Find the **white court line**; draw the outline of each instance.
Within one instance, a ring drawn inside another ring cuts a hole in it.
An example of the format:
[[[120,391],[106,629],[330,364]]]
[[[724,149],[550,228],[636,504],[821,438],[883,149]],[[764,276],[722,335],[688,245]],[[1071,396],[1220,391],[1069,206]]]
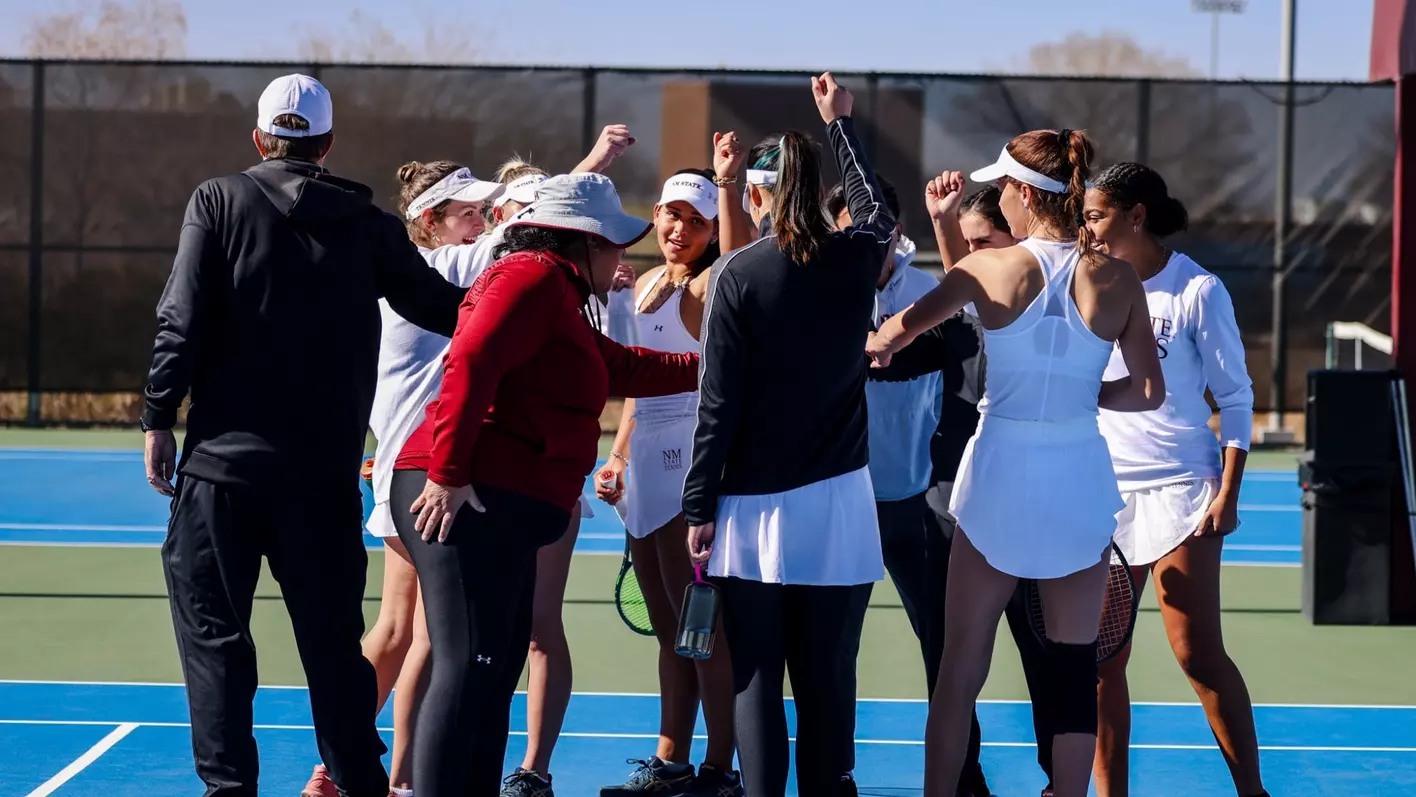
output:
[[[29,793],[27,797],[46,797],[57,790],[92,763],[139,726],[135,723],[124,723],[117,727],[85,752],[39,787]]]
[[[123,724],[72,764],[55,778],[64,777],[64,781],[54,782],[50,791],[36,790],[29,797],[41,797],[50,793],[76,774],[133,730],[142,727],[167,728],[188,728],[190,723],[152,722]],[[1416,753],[1416,747],[1325,746],[1260,745],[1259,750],[1269,752],[1341,752],[1364,753]],[[653,733],[561,732],[560,737],[595,739],[638,740],[658,739],[660,735]],[[107,726],[114,723],[87,720],[75,721],[32,721],[11,719],[0,721],[0,725]],[[1151,744],[1131,744],[1134,749],[1214,751],[1219,749],[1215,744]],[[906,746],[924,746],[924,740],[866,739],[856,738],[855,743],[865,745]],[[275,724],[256,724],[251,727],[258,731],[314,731],[313,725]],[[1005,748],[1034,748],[1035,742],[985,742],[981,746]],[[509,731],[510,736],[525,737],[529,733],[525,731]],[[378,727],[379,732],[392,733],[394,729],[389,727]],[[693,735],[694,740],[706,741],[707,735]],[[796,742],[794,736],[788,741]]]
[[[145,525],[96,525],[66,524],[6,523],[0,522],[0,530],[31,531],[93,532],[167,532],[167,526]]]
[[[173,682],[123,682],[56,680],[0,679],[0,685],[167,688],[184,688],[184,684]],[[1382,704],[1315,704],[1293,703],[1252,703],[1254,707],[1288,709],[1415,710],[1416,705]],[[660,696],[656,693],[600,691],[573,691],[573,696],[651,699],[657,701]],[[1179,707],[1197,708],[1203,705],[1197,702],[1165,701],[1131,701],[1132,706]],[[857,699],[857,703],[896,703],[927,704],[929,700],[918,698],[862,698]],[[1029,705],[1031,701],[1016,699],[979,699],[977,703],[1005,705]],[[260,684],[258,689],[281,690],[307,690],[306,686]],[[54,721],[63,724],[88,724],[90,721]],[[90,724],[116,725],[115,720]],[[9,722],[28,722],[23,720],[12,720]],[[141,725],[160,725],[146,722]],[[515,693],[525,695],[525,690]],[[783,698],[790,701],[792,697]]]

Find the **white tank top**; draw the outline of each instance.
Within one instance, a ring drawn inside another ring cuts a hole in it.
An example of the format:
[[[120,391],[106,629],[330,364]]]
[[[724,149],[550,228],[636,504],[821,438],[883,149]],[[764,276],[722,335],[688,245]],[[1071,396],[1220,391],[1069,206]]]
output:
[[[994,417],[1061,424],[1088,421],[1094,424],[1098,411],[1098,394],[1114,343],[1099,338],[1086,326],[1070,293],[1080,256],[1074,243],[1028,239],[1019,243],[1037,258],[1045,280],[1044,288],[1023,313],[1009,325],[997,330],[984,329],[988,373],[979,412]]]
[[[663,267],[643,292],[636,296],[634,314],[637,332],[637,344],[648,349],[673,353],[698,353],[700,348],[699,343],[687,330],[682,319],[681,304],[686,288],[679,288],[652,313],[642,313],[643,300],[655,291],[668,272]],[[696,414],[697,391],[666,396],[636,399],[635,420],[655,420]]]

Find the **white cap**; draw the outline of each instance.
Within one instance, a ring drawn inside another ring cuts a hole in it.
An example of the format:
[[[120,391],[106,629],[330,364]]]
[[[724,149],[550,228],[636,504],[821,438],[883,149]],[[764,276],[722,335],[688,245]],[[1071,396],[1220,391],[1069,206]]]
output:
[[[417,196],[409,205],[406,212],[407,219],[415,219],[424,211],[447,201],[479,202],[499,196],[505,187],[499,183],[479,180],[464,166],[454,171]]]
[[[676,201],[686,202],[705,218],[710,220],[716,218],[718,213],[719,188],[716,184],[701,175],[686,173],[671,176],[664,184],[661,196],[656,205],[663,206]]]
[[[259,99],[257,128],[269,134],[287,138],[302,138],[328,134],[333,128],[333,115],[332,102],[329,92],[317,79],[301,74],[293,74],[278,78],[269,84]],[[282,115],[295,115],[308,122],[309,130],[297,130],[276,126],[273,120]]]
[[[547,175],[537,173],[522,176],[506,184],[505,190],[494,202],[494,207],[500,207],[509,201],[515,201],[524,206],[536,200],[537,187],[547,179]]]
[[[539,184],[535,201],[515,214],[503,226],[535,226],[584,232],[600,236],[616,246],[626,248],[641,240],[652,228],[651,223],[625,213],[618,195],[610,179],[594,172],[553,176]]]
[[[1010,155],[1005,145],[997,161],[993,164],[973,172],[970,176],[971,181],[983,183],[992,183],[1004,177],[1010,177],[1038,189],[1054,193],[1066,193],[1068,189],[1066,184],[1042,174],[1020,163]]]

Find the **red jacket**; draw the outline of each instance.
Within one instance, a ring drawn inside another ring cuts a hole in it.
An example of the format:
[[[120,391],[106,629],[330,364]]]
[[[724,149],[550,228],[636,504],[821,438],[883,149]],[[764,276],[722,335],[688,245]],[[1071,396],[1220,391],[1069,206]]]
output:
[[[594,330],[580,310],[591,289],[572,263],[547,252],[521,252],[498,261],[475,281],[461,306],[457,325],[445,362],[440,396],[427,407],[427,418],[406,443],[394,467],[428,471],[431,481],[451,487],[482,483],[544,500],[569,511],[573,508],[596,461],[601,430],[599,420],[608,396],[643,397],[677,394],[697,390],[698,356],[624,347]]]

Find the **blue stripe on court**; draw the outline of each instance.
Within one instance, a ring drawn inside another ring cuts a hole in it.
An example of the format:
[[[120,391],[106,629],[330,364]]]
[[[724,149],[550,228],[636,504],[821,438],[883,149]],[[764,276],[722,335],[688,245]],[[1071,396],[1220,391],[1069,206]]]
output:
[[[162,544],[169,512],[169,502],[145,485],[141,451],[65,451],[0,449],[0,544],[117,546]],[[1226,541],[1224,560],[1227,564],[1290,566],[1300,563],[1301,526],[1300,491],[1294,471],[1252,471],[1245,476],[1240,513],[1241,529]],[[583,521],[575,551],[584,554],[620,554],[623,549],[623,528],[613,508],[597,500],[591,500],[594,517]],[[372,510],[372,497],[365,486],[365,512]],[[378,539],[365,535],[369,547],[380,547]],[[593,482],[587,477],[586,494],[594,495]]]
[[[199,788],[191,770],[185,694],[181,687],[160,685],[0,683],[0,783],[29,785],[43,782],[120,723],[136,723],[140,727],[83,771],[59,794],[95,794],[161,797],[194,793]],[[1274,794],[1370,795],[1416,793],[1416,707],[1258,706],[1255,711],[1267,783]],[[623,759],[652,755],[658,728],[657,698],[649,695],[575,695],[552,766],[561,794],[584,795],[627,774]],[[1171,797],[1182,782],[1185,794],[1222,794],[1232,788],[1199,706],[1142,704],[1133,707],[1132,793]],[[922,736],[927,707],[920,701],[860,701],[857,722],[857,775],[865,795],[917,794],[923,765]],[[263,793],[295,793],[306,778],[316,753],[304,689],[262,688],[256,697],[255,718],[262,759]],[[1031,743],[1030,707],[1019,703],[983,703],[978,707],[985,745],[983,759],[996,793],[1035,795],[1042,785]],[[519,695],[512,708],[513,736],[505,759],[508,771],[519,763],[524,743],[525,700]],[[379,724],[386,730],[392,721],[386,708]],[[787,702],[788,722],[795,726],[791,702]]]

